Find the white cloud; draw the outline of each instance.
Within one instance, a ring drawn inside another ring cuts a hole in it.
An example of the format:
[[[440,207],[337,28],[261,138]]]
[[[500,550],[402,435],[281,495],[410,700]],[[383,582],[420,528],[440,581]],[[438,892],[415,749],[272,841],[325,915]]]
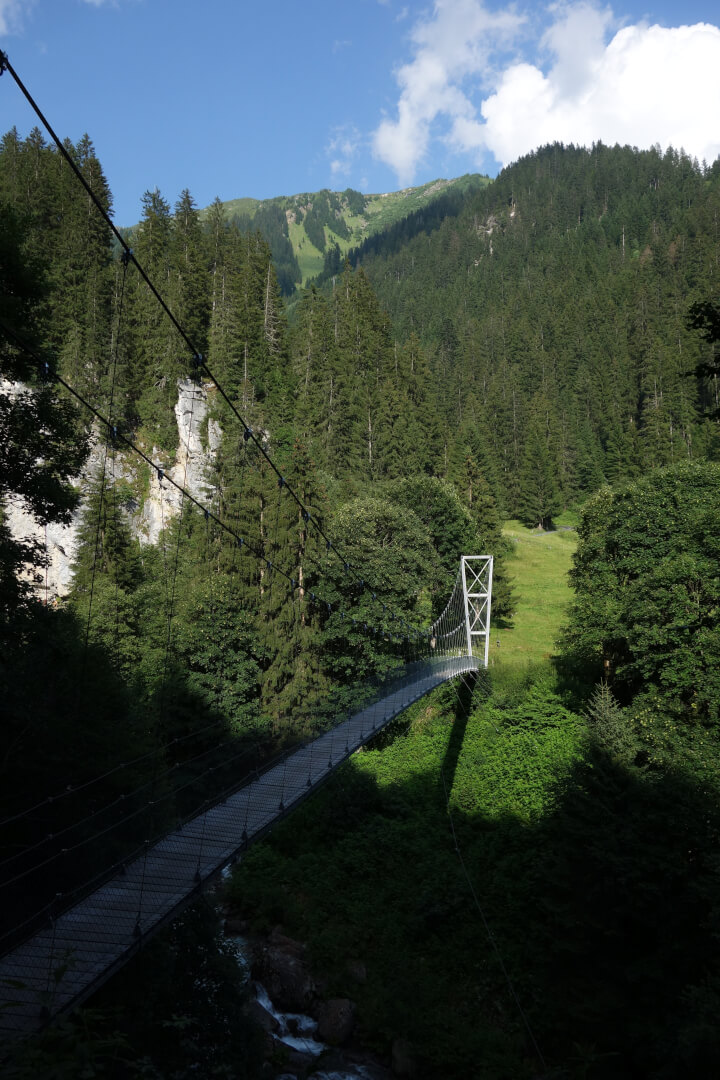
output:
[[[333,181],[339,180],[350,175],[354,161],[357,157],[360,148],[361,138],[360,132],[352,125],[346,125],[335,129],[325,149],[330,162],[330,168]]]
[[[0,0],[0,35],[17,35],[22,33],[25,28],[26,18],[38,0]],[[87,4],[97,7],[105,5],[116,6],[117,0],[81,0]]]
[[[672,28],[642,25],[624,27],[605,45],[599,32],[589,41],[583,77],[578,78],[571,60],[566,59],[571,39],[567,20],[555,26],[552,47],[557,60],[545,76],[536,66],[517,64],[506,68],[494,94],[481,103],[483,142],[503,164],[536,146],[554,140],[586,145],[598,140],[649,147],[654,144],[684,148],[689,154],[712,161],[720,152],[718,117],[720,110],[720,28],[705,24]]]
[[[0,35],[4,35],[17,34],[21,32],[23,27],[23,16],[27,14],[35,0],[0,0]]]
[[[416,22],[411,34],[415,54],[414,59],[397,70],[396,78],[401,90],[396,119],[385,118],[373,134],[374,155],[394,168],[401,184],[410,183],[430,144],[433,123],[440,115],[450,120],[468,121],[474,117],[474,107],[461,86],[472,76],[478,76],[489,64],[491,43],[501,45],[513,39],[525,19],[511,11],[490,13],[479,0],[435,0],[432,17]]]
[[[374,154],[395,169],[400,185],[409,184],[435,139],[443,142],[451,151],[472,155],[478,168],[489,153],[503,165],[542,144],[557,140],[585,145],[597,141],[681,147],[696,157],[712,160],[720,153],[720,28],[707,24],[667,28],[640,23],[619,28],[610,8],[599,8],[588,2],[556,4],[547,9],[545,26],[534,31],[532,42],[526,35],[530,23],[514,10],[490,14],[479,0],[436,0],[431,16],[419,21],[412,32],[414,58],[395,73],[400,89],[396,119],[384,118],[373,135]],[[508,48],[522,49],[526,50],[508,58]]]

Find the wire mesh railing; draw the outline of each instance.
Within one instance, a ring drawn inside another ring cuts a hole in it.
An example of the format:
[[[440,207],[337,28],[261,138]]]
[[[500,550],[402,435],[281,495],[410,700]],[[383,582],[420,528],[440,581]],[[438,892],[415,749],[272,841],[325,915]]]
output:
[[[86,998],[139,948],[145,940],[196,898],[200,891],[229,863],[328,778],[337,767],[407,707],[444,682],[480,667],[476,657],[458,656],[418,661],[369,685],[359,709],[332,728],[260,765],[239,782],[216,794],[202,809],[159,837],[147,837],[122,858],[67,894],[53,897],[15,932],[25,937],[0,960],[0,982],[5,998],[0,1014],[0,1030],[9,1035],[34,1030]]]

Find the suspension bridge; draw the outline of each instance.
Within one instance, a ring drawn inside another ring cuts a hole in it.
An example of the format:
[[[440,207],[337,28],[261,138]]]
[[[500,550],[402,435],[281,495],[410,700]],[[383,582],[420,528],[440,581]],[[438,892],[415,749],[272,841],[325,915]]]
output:
[[[476,673],[480,667],[487,666],[493,559],[489,556],[463,556],[456,585],[446,609],[429,631],[432,656],[392,672],[376,686],[371,699],[335,727],[287,754],[260,773],[245,778],[237,790],[117,867],[111,878],[61,912],[50,909],[44,926],[0,959],[0,1030],[6,1037],[31,1032],[84,1001],[133,956],[146,941],[196,899],[240,854],[315,790],[353,753],[409,706],[449,679]]]
[[[0,861],[0,904],[11,895],[14,914],[0,930],[0,1035],[11,1037],[32,1033],[86,1000],[162,928],[190,904],[253,843],[333,775],[336,769],[404,710],[447,681],[471,676],[488,663],[493,565],[492,555],[462,555],[455,584],[444,610],[430,627],[411,627],[345,557],[279,469],[261,435],[248,424],[162,298],[4,55],[0,52],[0,71],[10,72],[115,237],[121,251],[123,289],[128,267],[135,267],[189,350],[193,372],[208,379],[239,425],[240,438],[277,477],[276,500],[294,499],[304,528],[316,530],[328,557],[338,560],[348,587],[365,597],[370,621],[352,619],[346,599],[324,596],[321,572],[313,589],[293,565],[283,568],[283,554],[239,533],[239,523],[226,519],[210,491],[207,499],[186,489],[187,474],[171,475],[123,432],[112,416],[115,370],[107,408],[80,395],[43,357],[35,356],[40,377],[55,380],[87,410],[94,424],[106,434],[101,476],[99,523],[104,494],[115,482],[115,452],[121,447],[139,456],[159,480],[175,488],[181,510],[195,510],[229,537],[233,548],[255,559],[259,573],[282,578],[292,603],[339,615],[343,625],[385,649],[385,662],[393,655],[395,667],[352,691],[353,705],[328,729],[250,771],[241,767],[243,755],[228,751],[233,777],[222,789],[187,813],[174,827],[146,833],[149,838],[132,846],[126,826],[133,814],[110,816],[109,824],[92,832],[92,823],[117,800]],[[83,873],[59,894],[52,887],[62,857],[79,849]],[[175,577],[169,582],[165,663],[171,650]],[[54,801],[52,797],[11,816],[0,826],[12,824]],[[12,343],[30,357],[36,355],[12,328],[5,327]],[[74,828],[90,829],[75,844],[61,846]],[[94,844],[105,844],[113,855],[97,861]],[[29,880],[42,879],[42,889],[27,889],[27,906],[23,891]],[[102,775],[83,783],[76,792],[104,779]],[[154,807],[155,783],[144,809]],[[92,611],[92,589],[86,633],[86,646]],[[147,782],[131,794],[147,791]]]

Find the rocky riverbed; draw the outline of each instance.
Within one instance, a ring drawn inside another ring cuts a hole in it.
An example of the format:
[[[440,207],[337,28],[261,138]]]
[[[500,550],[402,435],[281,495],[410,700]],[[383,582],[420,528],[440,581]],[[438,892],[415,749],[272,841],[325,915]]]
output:
[[[279,927],[265,937],[251,937],[246,922],[228,916],[225,925],[225,933],[247,973],[251,997],[248,1009],[249,1015],[265,1032],[265,1054],[264,1075],[273,1080],[392,1080],[399,1076],[412,1077],[412,1062],[400,1041],[393,1047],[392,1064],[367,1051],[358,1043],[355,1030],[355,1003],[348,998],[328,997],[322,982],[311,971],[305,945],[286,936]],[[349,976],[360,984],[366,978],[363,964],[358,961],[349,966]]]

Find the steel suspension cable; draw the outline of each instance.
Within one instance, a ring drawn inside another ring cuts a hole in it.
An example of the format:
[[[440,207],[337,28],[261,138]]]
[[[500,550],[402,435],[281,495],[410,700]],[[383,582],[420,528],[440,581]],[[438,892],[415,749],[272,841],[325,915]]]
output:
[[[36,360],[43,375],[53,379],[73,396],[101,422],[111,430],[114,438],[120,441],[139,456],[151,469],[156,475],[159,481],[165,480],[204,514],[208,514],[222,530],[233,537],[240,548],[245,547],[256,557],[267,565],[268,561],[264,554],[219,518],[216,513],[201,503],[192,493],[185,489],[169,475],[163,467],[155,463],[142,449],[123,433],[60,375],[50,367],[49,363],[38,356],[7,323],[0,319],[0,325],[19,347]],[[289,581],[294,581],[290,574],[278,566],[276,569]]]
[[[128,822],[147,810],[183,791],[216,770],[217,766],[211,766],[196,776],[192,777],[176,787],[172,788],[133,811],[120,821],[114,823],[66,848],[61,849],[46,859],[24,870],[0,883],[0,890],[21,880],[58,859],[108,834],[114,830],[125,826]],[[223,762],[223,767],[253,752],[247,745],[236,754],[227,757]],[[156,784],[160,777],[154,778],[131,793],[128,799],[134,794]],[[91,814],[68,828],[73,828],[90,820],[98,814]],[[126,797],[122,796],[115,803],[123,802]],[[174,768],[161,775],[170,775]],[[197,755],[197,760],[206,754]],[[220,749],[220,744],[212,750]]]
[[[283,480],[289,493],[301,510],[306,521],[312,524],[325,540],[345,569],[368,592],[375,592],[354,569],[336,548],[324,530],[307,509],[292,487],[288,484],[252,428],[240,413],[223,387],[210,369],[204,356],[196,347],[135,256],[132,249],[113,222],[107,211],[85,178],[71,155],[58,136],[11,64],[6,53],[0,52],[0,77],[5,70],[9,73],[44,126],[75,175],[84,188],[122,248],[127,258],[132,260],[138,271],[187,347],[191,355],[193,367],[197,370],[202,368],[232,412],[241,424],[245,435],[252,440],[279,480]]]
[[[56,832],[47,835],[32,845],[21,850],[3,859],[0,863],[1,868],[25,856],[45,844],[56,840],[60,837],[114,808],[133,799],[136,795],[173,774],[179,769],[185,769],[202,758],[235,744],[235,739],[230,738],[216,744],[181,762],[176,762],[161,773],[145,781],[137,787],[129,792],[118,795],[112,801],[69,824]],[[1,889],[10,882],[0,882]],[[31,873],[36,868],[32,867],[25,873]],[[251,749],[247,747],[244,752],[250,753]]]
[[[219,726],[225,726],[228,722],[224,718],[212,722],[211,724],[182,736],[174,738],[163,745],[154,749],[127,762],[122,762],[107,771],[77,785],[67,786],[56,795],[47,797],[38,803],[0,821],[0,828],[13,823],[45,807],[84,790],[98,783],[123,770],[134,766],[164,753],[173,746],[199,736]]]

